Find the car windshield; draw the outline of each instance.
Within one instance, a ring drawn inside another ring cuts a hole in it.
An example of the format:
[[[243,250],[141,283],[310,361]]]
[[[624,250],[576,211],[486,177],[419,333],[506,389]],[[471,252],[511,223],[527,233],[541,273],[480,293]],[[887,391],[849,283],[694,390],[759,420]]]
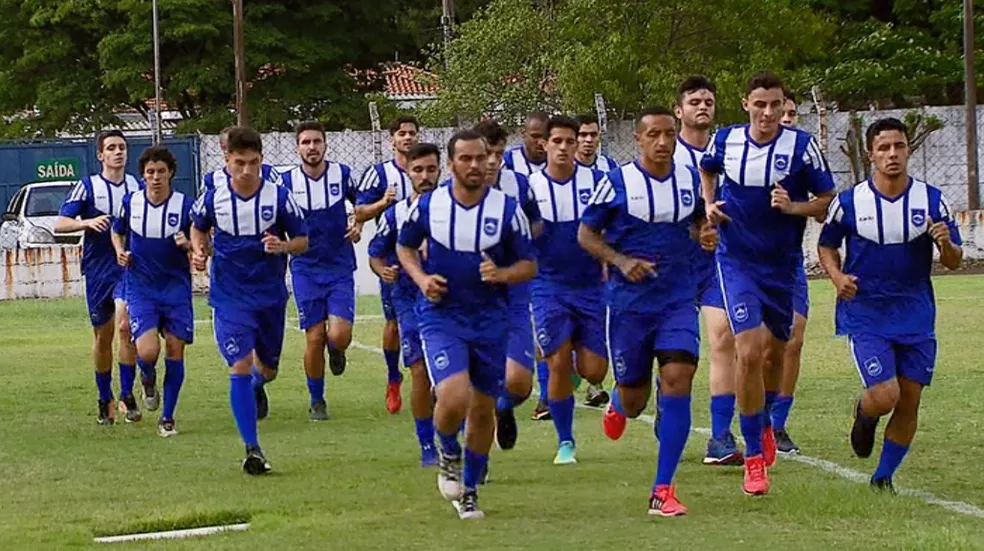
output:
[[[72,185],[66,185],[62,186],[51,186],[41,187],[30,190],[27,200],[25,211],[25,216],[29,217],[44,216],[57,216],[61,206],[65,198],[71,189]]]

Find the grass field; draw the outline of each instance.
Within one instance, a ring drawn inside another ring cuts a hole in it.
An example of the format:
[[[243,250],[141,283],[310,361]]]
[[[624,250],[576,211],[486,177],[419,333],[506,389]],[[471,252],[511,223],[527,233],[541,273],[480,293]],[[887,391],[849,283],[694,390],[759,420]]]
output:
[[[119,548],[162,549],[650,549],[669,544],[681,549],[713,549],[766,544],[796,549],[984,549],[984,519],[929,504],[921,497],[875,495],[863,485],[809,464],[782,459],[772,471],[773,492],[765,498],[752,499],[739,492],[741,470],[701,466],[706,436],[693,433],[677,478],[679,498],[691,508],[689,517],[659,520],[645,515],[657,452],[650,425],[632,422],[624,439],[614,444],[602,436],[599,411],[577,410],[578,465],[557,468],[551,464],[556,444],[551,423],[521,421],[519,445],[511,452],[492,452],[492,483],[479,492],[487,519],[464,524],[437,492],[434,470],[421,470],[405,388],[405,410],[389,416],[384,407],[385,369],[380,356],[368,349],[351,349],[347,373],[327,382],[330,422],[318,424],[307,421],[307,392],[301,368],[303,338],[292,326],[288,329],[280,377],[269,388],[272,415],[260,425],[260,438],[276,473],[260,479],[248,478],[238,468],[243,453],[228,406],[228,379],[207,323],[200,323],[187,362],[188,373],[177,416],[180,436],[166,440],[155,436],[155,419],[107,428],[95,425],[95,392],[89,353],[90,334],[81,300],[0,302],[0,549],[104,548],[92,536],[204,525],[248,519],[252,527],[246,532],[191,540],[114,545]],[[920,431],[895,485],[984,509],[984,469],[980,465],[984,371],[980,370],[984,307],[984,276],[952,276],[938,279],[940,357],[934,385],[924,395]],[[829,282],[812,282],[812,308],[800,385],[789,428],[807,456],[870,474],[878,459],[856,460],[847,441],[852,401],[861,387],[843,341],[832,338],[832,294]],[[694,402],[694,427],[708,427],[706,363],[701,363]],[[381,321],[357,321],[355,340],[363,345],[378,346]],[[358,304],[361,314],[378,314],[378,301],[368,296]],[[199,302],[196,318],[210,318],[205,302]],[[522,407],[522,419],[528,419],[529,404]]]

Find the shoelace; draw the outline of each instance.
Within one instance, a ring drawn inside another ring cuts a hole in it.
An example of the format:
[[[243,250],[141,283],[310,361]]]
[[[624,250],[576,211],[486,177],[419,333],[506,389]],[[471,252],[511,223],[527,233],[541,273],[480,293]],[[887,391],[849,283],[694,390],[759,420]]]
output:
[[[752,462],[748,464],[749,473],[752,477],[757,478],[764,477],[765,473],[765,467],[764,462]]]

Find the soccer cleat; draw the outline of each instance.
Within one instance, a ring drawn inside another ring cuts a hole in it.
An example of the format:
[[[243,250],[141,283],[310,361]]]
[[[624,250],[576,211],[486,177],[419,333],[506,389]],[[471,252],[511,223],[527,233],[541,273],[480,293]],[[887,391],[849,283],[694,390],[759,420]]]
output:
[[[328,352],[329,368],[333,375],[338,376],[342,375],[344,373],[346,366],[346,356],[344,351],[336,350],[328,348]]]
[[[158,426],[158,435],[164,438],[175,436],[179,433],[176,431],[175,422],[173,419],[160,419]]]
[[[584,405],[590,407],[602,407],[610,401],[610,397],[607,391],[595,385],[590,385],[587,391]]]
[[[650,497],[648,514],[654,516],[669,517],[682,516],[687,514],[688,510],[675,496],[675,486],[671,485],[664,485],[657,487]]]
[[[329,417],[327,410],[326,401],[322,400],[317,402],[309,407],[309,419],[312,421],[327,421]]]
[[[496,443],[501,450],[509,450],[515,447],[518,434],[518,426],[515,418],[515,414],[513,408],[507,408],[496,412],[496,420],[497,424],[495,433]]]
[[[265,474],[271,471],[271,467],[259,446],[247,446],[246,450],[247,454],[243,462],[242,467],[247,474],[255,476]]]
[[[115,421],[114,418],[114,405],[112,400],[98,400],[98,411],[97,422],[99,425],[106,426],[113,425]]]
[[[785,456],[797,455],[800,453],[800,449],[791,439],[786,430],[775,430],[773,433],[778,453]]]
[[[118,402],[118,408],[119,412],[124,419],[126,423],[132,423],[139,422],[142,418],[142,414],[133,395],[132,394],[125,397]]]
[[[421,467],[426,468],[437,467],[439,464],[438,454],[436,449],[432,443],[421,448]]]
[[[707,451],[702,464],[719,466],[742,465],[744,462],[744,458],[736,443],[734,435],[729,430],[720,439],[710,438],[707,444]]]
[[[538,421],[551,420],[552,418],[546,400],[539,400],[532,414],[531,419],[534,421]]]
[[[257,420],[261,420],[267,418],[269,411],[269,402],[267,394],[264,387],[254,387],[254,395],[256,404],[257,416]]]
[[[395,414],[399,412],[402,407],[401,382],[388,383],[385,397],[387,411],[391,414]]]
[[[852,447],[856,455],[861,458],[866,458],[871,456],[874,447],[877,427],[880,418],[872,418],[865,416],[862,412],[861,399],[856,401],[854,421],[851,432],[850,439]]]
[[[619,440],[623,435],[626,429],[627,419],[624,415],[616,411],[610,402],[605,411],[603,418],[603,432],[610,440]]]
[[[156,411],[160,404],[160,394],[156,386],[156,379],[142,379],[143,400],[146,408],[149,411]]]
[[[745,458],[745,465],[744,479],[742,489],[745,494],[755,496],[768,494],[769,488],[769,481],[766,464],[764,457],[761,455],[752,456]]]
[[[876,479],[872,477],[870,481],[870,487],[874,490],[880,492],[886,492],[892,495],[897,495],[897,491],[895,489],[891,478],[886,478]]]
[[[464,493],[456,508],[460,519],[465,520],[474,520],[484,518],[484,513],[479,507],[478,503],[477,492],[473,490]]]
[[[565,441],[560,443],[557,453],[553,461],[553,465],[562,465],[575,464],[577,463],[575,455],[576,448],[574,443],[570,441]]]
[[[439,452],[438,461],[438,488],[442,496],[449,501],[453,501],[461,499],[463,491],[462,478],[462,460],[460,456],[445,456],[443,452]]]
[[[762,432],[761,438],[762,454],[766,462],[766,467],[771,467],[775,465],[777,453],[777,444],[772,431],[770,427],[765,427]]]

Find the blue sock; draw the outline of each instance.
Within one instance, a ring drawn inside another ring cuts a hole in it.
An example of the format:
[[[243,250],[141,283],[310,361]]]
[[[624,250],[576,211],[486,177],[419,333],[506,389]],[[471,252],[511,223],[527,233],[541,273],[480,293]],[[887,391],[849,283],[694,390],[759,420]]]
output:
[[[742,435],[746,443],[746,457],[750,457],[762,454],[762,424],[763,416],[761,411],[750,415],[740,414],[739,418],[739,422]]]
[[[120,399],[124,398],[131,395],[136,374],[136,370],[135,365],[119,363],[120,383],[120,391],[119,395]]]
[[[464,454],[463,480],[465,491],[474,491],[476,488],[487,466],[488,460],[488,455],[482,455],[474,452],[470,449],[466,448]]]
[[[873,480],[888,479],[892,478],[909,450],[909,446],[904,446],[886,438],[885,437],[877,469],[872,477]]]
[[[443,455],[450,457],[460,457],[462,452],[458,439],[458,430],[448,435],[443,434],[439,429],[436,432],[441,448]]]
[[[317,403],[324,401],[324,394],[325,380],[323,376],[317,379],[307,376],[307,384],[310,395],[310,403],[312,406]]]
[[[712,430],[712,437],[715,439],[720,439],[731,430],[731,425],[734,417],[736,397],[734,394],[725,394],[711,397],[710,406]]]
[[[549,373],[549,369],[546,360],[542,360],[536,364],[536,372],[539,389],[539,401],[547,401],[547,396]]]
[[[513,409],[521,405],[525,402],[528,396],[521,396],[505,391],[498,397],[496,404],[496,411],[503,411]]]
[[[139,369],[140,369],[142,380],[149,380],[156,381],[157,374],[156,371],[156,363],[149,363],[145,362],[138,357],[136,364]]]
[[[560,400],[548,400],[548,406],[558,437],[558,442],[568,441],[573,443],[573,422],[575,402],[573,396],[569,396],[568,398]]]
[[[765,391],[765,404],[762,413],[763,418],[762,423],[763,429],[772,429],[771,409],[778,396],[778,392],[772,391]]]
[[[163,383],[163,409],[161,418],[166,419],[173,420],[176,407],[181,388],[185,377],[185,368],[183,360],[169,360],[165,359],[165,368],[166,370]]]
[[[663,411],[662,404],[661,379],[657,374],[655,381],[656,390],[655,395],[655,406],[659,415],[662,415]]]
[[[773,403],[770,409],[772,424],[774,430],[785,430],[788,417],[794,400],[793,396],[785,396],[779,395]]]
[[[434,437],[435,433],[433,425],[433,417],[426,417],[428,418],[415,419],[416,434],[420,445],[422,449],[429,448],[433,448],[434,444]]]
[[[254,365],[252,369],[251,384],[252,388],[255,389],[263,388],[268,381],[259,368]]]
[[[402,381],[402,375],[399,370],[399,359],[400,351],[384,350],[384,356],[387,367],[388,381],[390,383],[397,383]]]
[[[112,375],[111,371],[103,372],[95,371],[95,379],[99,396],[99,400],[104,401],[108,401],[113,399],[112,384]]]
[[[256,410],[256,404],[253,389],[254,376],[235,374],[230,374],[230,403],[235,421],[243,442],[248,446],[254,446],[258,445]]]
[[[610,399],[611,399],[612,408],[618,413],[622,415],[626,415],[623,407],[621,403],[618,387],[617,385],[613,387]]]
[[[665,396],[662,398],[663,412],[660,418],[660,436],[656,480],[653,488],[655,492],[656,486],[671,485],[676,470],[687,442],[691,425],[691,396]]]

